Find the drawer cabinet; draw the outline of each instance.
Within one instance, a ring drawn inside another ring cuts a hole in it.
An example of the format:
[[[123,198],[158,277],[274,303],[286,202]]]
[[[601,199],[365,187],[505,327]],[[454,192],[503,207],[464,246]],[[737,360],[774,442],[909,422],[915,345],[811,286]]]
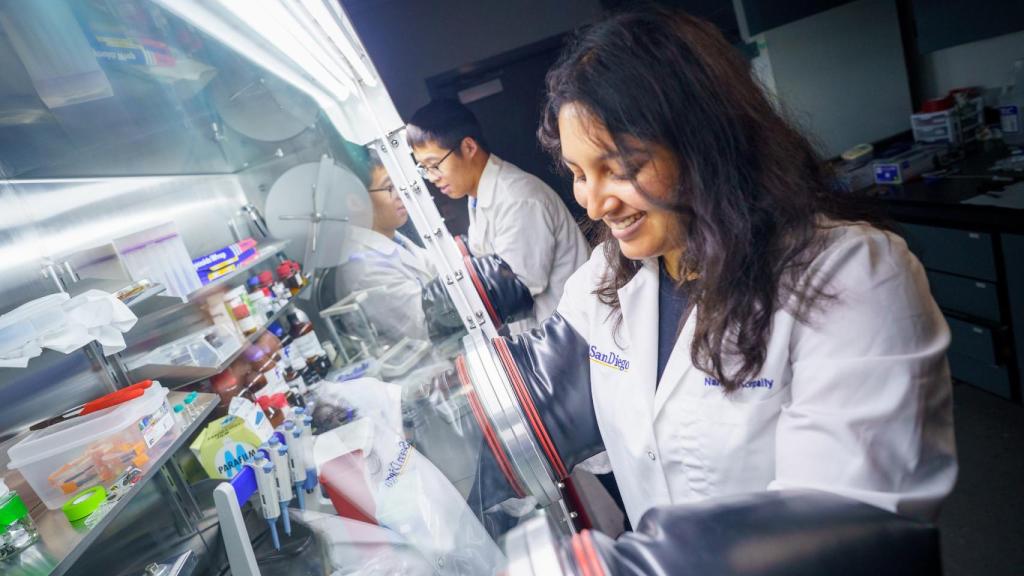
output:
[[[911,249],[927,269],[996,282],[997,274],[991,234],[977,232],[912,224],[900,224],[900,231]]]
[[[966,382],[1008,399],[1013,397],[1012,388],[1008,370],[1005,366],[998,366],[981,362],[975,359],[951,351],[948,356],[952,376],[958,380]]]
[[[1002,355],[999,351],[997,337],[991,328],[975,324],[947,316],[946,319],[951,331],[952,342],[949,351],[985,363],[994,365],[1002,363]]]
[[[996,322],[1000,322],[1000,311],[997,291],[995,283],[938,272],[928,271],[927,275],[932,294],[939,306],[945,310],[960,313],[980,319]]]
[[[1024,242],[1023,236],[981,232],[918,224],[900,223],[897,231],[903,235],[909,247],[925,267],[932,295],[944,313],[951,332],[951,341],[948,356],[953,377],[1007,398],[1018,398],[1020,360],[1024,354]],[[1001,300],[1001,295],[1008,296],[1008,302]]]

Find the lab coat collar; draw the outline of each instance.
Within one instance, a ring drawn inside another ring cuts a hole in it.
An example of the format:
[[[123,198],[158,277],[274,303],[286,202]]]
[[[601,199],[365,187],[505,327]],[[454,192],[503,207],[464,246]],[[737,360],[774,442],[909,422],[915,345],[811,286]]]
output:
[[[390,256],[396,252],[400,247],[397,243],[376,231],[369,229],[356,226],[351,226],[349,236],[347,240],[345,248],[347,257],[349,258],[365,248],[368,248],[379,253]]]
[[[411,240],[400,233],[396,231],[396,237],[404,242],[406,248],[402,249],[398,242],[370,229],[352,226],[343,246],[342,263],[365,254],[368,249],[389,258],[398,257],[402,264],[411,269],[422,278],[433,276],[433,272],[423,254],[422,249]]]
[[[654,414],[656,418],[677,387],[685,381],[690,371],[695,369],[692,363],[690,350],[696,323],[696,308],[694,306],[685,322],[666,364],[662,377],[657,386],[654,401]]]
[[[630,401],[641,402],[645,407],[644,412],[653,415],[655,388],[657,373],[658,332],[657,317],[658,287],[658,268],[657,259],[643,260],[641,267],[630,281],[618,291],[622,323],[615,337],[616,344],[622,349],[626,356],[632,358],[635,370],[630,379],[637,388],[634,394],[629,395]]]
[[[402,261],[419,272],[428,276],[432,276],[432,270],[427,260],[425,251],[410,239],[399,232],[396,232],[395,239],[401,241],[405,248],[399,251]],[[392,240],[391,243],[397,245],[398,243]]]
[[[501,171],[505,162],[495,155],[491,153],[479,180],[477,188],[476,205],[478,208],[490,206],[494,200]]]
[[[642,395],[649,404],[652,419],[656,417],[674,391],[693,368],[690,356],[690,346],[695,328],[696,309],[692,310],[670,355],[661,379],[657,381],[658,335],[659,310],[657,305],[660,280],[658,259],[645,259],[636,275],[618,292],[625,330],[624,335],[627,339],[638,368],[643,367],[634,377],[639,385],[643,385]]]

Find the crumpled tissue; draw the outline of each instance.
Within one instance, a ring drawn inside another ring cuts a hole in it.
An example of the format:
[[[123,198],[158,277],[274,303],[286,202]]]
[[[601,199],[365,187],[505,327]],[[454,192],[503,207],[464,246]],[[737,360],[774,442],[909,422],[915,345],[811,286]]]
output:
[[[53,294],[31,301],[0,317],[0,367],[26,367],[30,359],[40,355],[44,347],[67,354],[80,348],[93,341],[97,341],[102,347],[104,355],[110,355],[123,350],[126,346],[123,335],[137,323],[137,317],[125,304],[109,293],[99,290],[91,290],[72,298],[65,294]]]

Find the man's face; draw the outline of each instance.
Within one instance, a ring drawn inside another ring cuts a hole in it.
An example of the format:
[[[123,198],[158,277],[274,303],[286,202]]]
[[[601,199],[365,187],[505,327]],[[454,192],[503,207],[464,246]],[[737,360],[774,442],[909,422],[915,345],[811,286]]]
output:
[[[441,147],[436,141],[430,141],[421,146],[414,146],[412,150],[415,161],[420,165],[426,168],[426,178],[437,187],[445,195],[454,199],[459,199],[473,192],[479,175],[479,169],[470,161],[478,154],[483,153],[474,140],[466,137],[457,148],[451,150]]]
[[[408,219],[408,214],[398,195],[386,170],[381,166],[375,166],[371,173],[371,181],[369,189],[371,202],[373,207],[373,229],[391,238],[397,229],[404,225]]]

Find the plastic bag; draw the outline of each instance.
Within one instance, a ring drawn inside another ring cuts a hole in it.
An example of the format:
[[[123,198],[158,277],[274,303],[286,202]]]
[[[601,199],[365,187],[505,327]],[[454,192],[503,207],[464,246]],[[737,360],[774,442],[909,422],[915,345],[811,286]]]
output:
[[[465,500],[463,495],[438,468],[402,436],[383,424],[368,418],[361,418],[317,437],[314,448],[314,456],[323,489],[340,516],[389,528],[395,532],[427,559],[439,574],[463,575],[488,574],[504,563],[504,556]]]

